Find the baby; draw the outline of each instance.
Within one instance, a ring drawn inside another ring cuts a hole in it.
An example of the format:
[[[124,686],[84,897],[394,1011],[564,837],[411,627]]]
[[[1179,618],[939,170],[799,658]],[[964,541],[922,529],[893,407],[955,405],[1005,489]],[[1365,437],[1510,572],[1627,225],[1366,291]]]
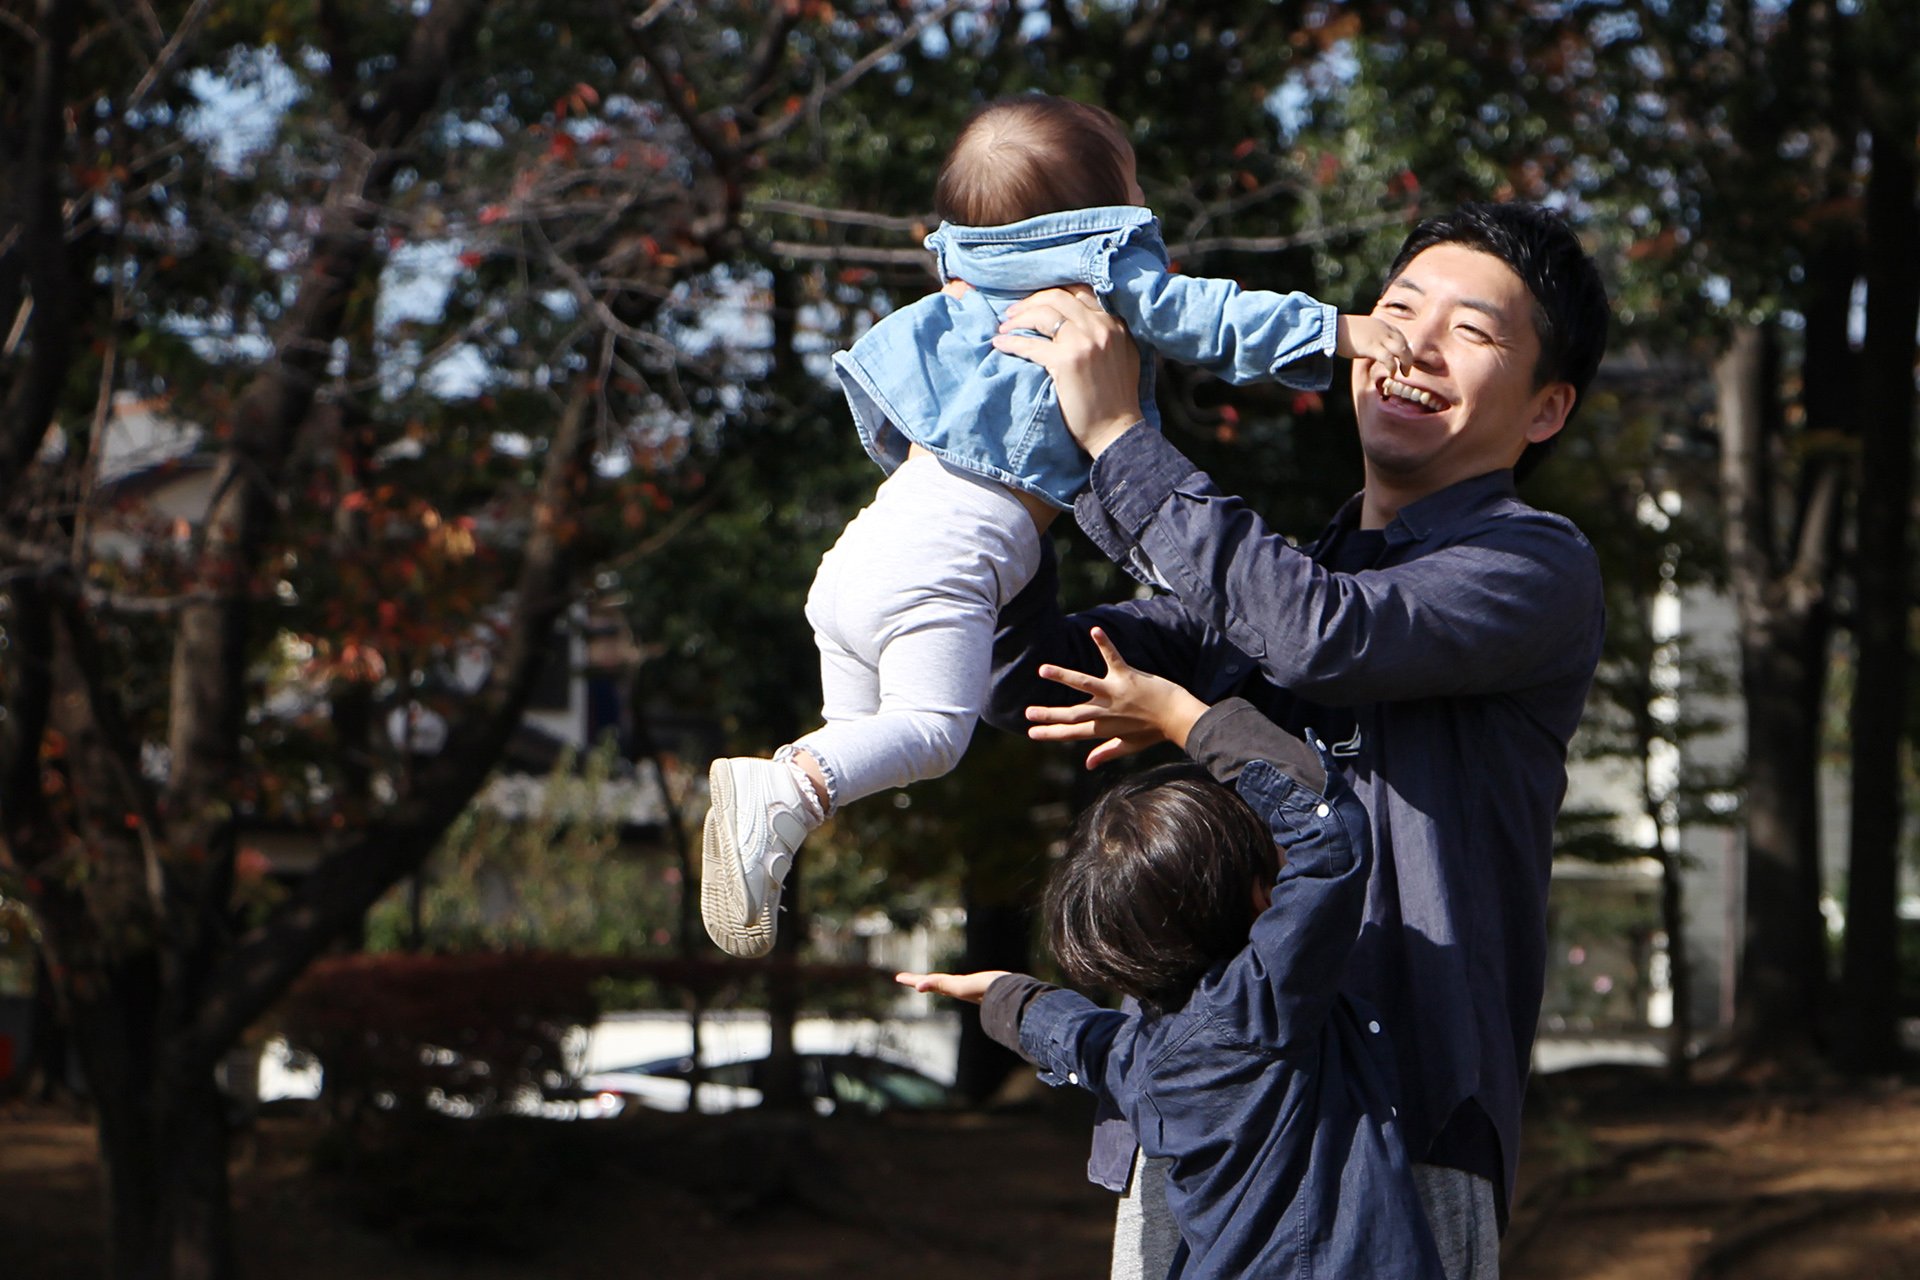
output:
[[[834,362],[867,451],[890,475],[820,563],[806,606],[821,657],[824,727],[781,749],[774,757],[717,759],[709,771],[711,807],[704,831],[702,914],[709,936],[733,955],[758,956],[773,948],[780,889],[801,842],[842,803],[951,771],[965,750],[988,690],[992,638],[998,611],[1036,572],[1043,531],[1088,483],[1090,462],[1065,429],[1050,377],[1038,365],[996,350],[991,343],[1010,304],[1044,287],[1087,284],[1142,346],[1238,383],[1271,378],[1304,390],[1326,387],[1333,355],[1404,362],[1407,346],[1396,329],[1370,316],[1345,316],[1306,295],[1244,290],[1232,282],[1173,275],[1156,218],[1142,205],[1133,152],[1119,121],[1106,111],[1064,99],[1036,95],[991,103],[969,117],[942,168],[934,196],[942,226],[926,239],[942,278],[972,287],[930,296],[881,320]],[[1141,402],[1156,429],[1151,361],[1142,360]]]

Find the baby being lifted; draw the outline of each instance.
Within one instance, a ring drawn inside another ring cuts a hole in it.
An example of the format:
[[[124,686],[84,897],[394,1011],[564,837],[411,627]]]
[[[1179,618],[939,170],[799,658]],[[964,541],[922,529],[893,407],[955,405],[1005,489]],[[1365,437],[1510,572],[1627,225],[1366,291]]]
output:
[[[1391,326],[1367,316],[1346,316],[1302,293],[1280,294],[1171,273],[1157,221],[1143,205],[1131,146],[1119,121],[1104,109],[1036,94],[992,103],[970,116],[941,169],[934,197],[942,225],[927,240],[942,279],[972,286],[958,297],[937,293],[883,319],[834,361],[865,446],[889,477],[822,560],[806,605],[821,657],[824,726],[766,758],[717,759],[710,768],[711,807],[704,833],[702,913],[710,937],[731,954],[756,957],[772,949],[780,889],[800,843],[841,804],[946,772],[959,762],[987,696],[996,615],[1038,568],[1041,533],[1088,483],[1090,461],[1067,432],[1046,370],[992,346],[1008,306],[1042,287],[1087,285],[1144,347],[1239,383],[1271,378],[1304,390],[1328,386],[1333,355],[1403,362],[1406,342]],[[1141,401],[1153,427],[1152,361],[1142,360]]]

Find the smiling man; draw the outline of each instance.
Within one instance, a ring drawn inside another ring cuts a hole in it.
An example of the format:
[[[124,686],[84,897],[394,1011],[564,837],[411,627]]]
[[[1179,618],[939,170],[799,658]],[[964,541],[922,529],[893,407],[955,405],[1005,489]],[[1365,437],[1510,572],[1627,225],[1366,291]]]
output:
[[[1604,616],[1596,557],[1572,523],[1524,504],[1514,483],[1565,426],[1601,358],[1609,319],[1596,267],[1557,215],[1532,205],[1471,205],[1419,224],[1402,247],[1373,312],[1406,335],[1412,363],[1396,368],[1355,360],[1351,384],[1364,462],[1363,485],[1315,542],[1296,549],[1140,421],[1133,345],[1090,296],[1049,290],[1018,305],[996,345],[1045,365],[1053,375],[1067,424],[1096,463],[1075,517],[1096,545],[1159,592],[1148,598],[1063,617],[1050,556],[1031,586],[1002,611],[990,721],[1049,740],[1090,742],[1090,764],[1152,744],[1151,729],[1060,704],[1073,695],[1040,675],[1041,663],[1099,671],[1088,628],[1099,624],[1128,662],[1181,682],[1205,702],[1243,695],[1287,728],[1325,743],[1370,811],[1377,859],[1345,990],[1373,1004],[1396,1048],[1405,1140],[1449,1277],[1494,1277],[1518,1151],[1520,1113],[1543,986],[1553,824],[1565,792],[1565,758],[1599,655]],[[1097,1138],[1091,1176],[1117,1189],[1127,1184],[1133,1146],[1109,1127]],[[1115,1274],[1166,1275],[1167,1257],[1120,1243]]]

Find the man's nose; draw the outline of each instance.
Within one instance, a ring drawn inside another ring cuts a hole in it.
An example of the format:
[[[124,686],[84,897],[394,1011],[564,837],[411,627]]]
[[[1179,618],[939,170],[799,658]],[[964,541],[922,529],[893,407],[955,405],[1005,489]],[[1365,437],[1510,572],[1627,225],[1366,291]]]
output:
[[[1444,326],[1439,322],[1422,317],[1400,325],[1401,331],[1407,342],[1414,367],[1430,372],[1442,370],[1445,362],[1440,340],[1444,332]]]

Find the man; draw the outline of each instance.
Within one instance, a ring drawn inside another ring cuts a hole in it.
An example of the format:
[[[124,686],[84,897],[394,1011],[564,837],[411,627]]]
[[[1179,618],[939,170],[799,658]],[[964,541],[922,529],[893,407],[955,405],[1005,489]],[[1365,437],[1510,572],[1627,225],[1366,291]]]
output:
[[[1565,791],[1565,758],[1599,654],[1604,617],[1596,557],[1572,523],[1519,501],[1514,480],[1566,424],[1601,358],[1609,313],[1597,270],[1557,215],[1534,206],[1476,204],[1422,223],[1404,243],[1373,313],[1405,334],[1412,362],[1398,369],[1356,359],[1350,379],[1364,461],[1364,485],[1316,542],[1296,550],[1140,422],[1132,344],[1089,294],[1047,291],[1016,306],[995,344],[1052,372],[1070,430],[1096,462],[1075,517],[1099,547],[1162,594],[1068,618],[1059,613],[1053,560],[1002,614],[989,719],[1046,740],[1091,742],[1090,766],[1156,742],[1151,727],[1069,706],[1039,665],[1100,670],[1087,630],[1097,623],[1130,663],[1183,683],[1205,702],[1238,693],[1290,729],[1326,743],[1369,810],[1378,859],[1345,989],[1377,1007],[1395,1043],[1408,1145],[1448,1277],[1493,1277],[1513,1182],[1522,1102],[1543,984],[1553,823]],[[1114,1148],[1110,1126],[1098,1137],[1090,1175],[1117,1189],[1126,1186],[1132,1144]],[[1162,1256],[1116,1246],[1116,1274],[1165,1275]]]

